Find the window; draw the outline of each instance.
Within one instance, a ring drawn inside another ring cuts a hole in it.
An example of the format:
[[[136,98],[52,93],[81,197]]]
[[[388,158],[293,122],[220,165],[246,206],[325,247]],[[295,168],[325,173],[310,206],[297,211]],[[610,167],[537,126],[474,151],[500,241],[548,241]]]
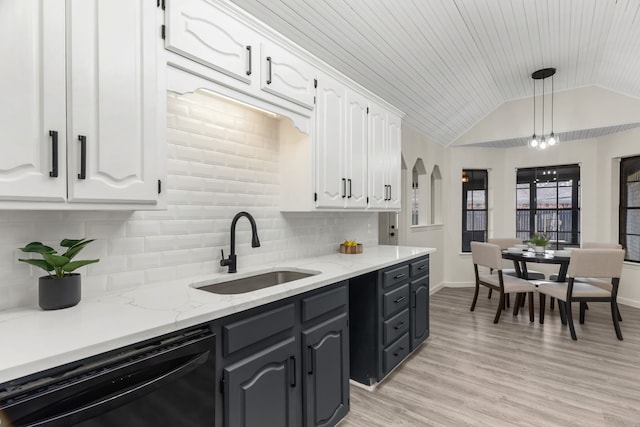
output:
[[[545,235],[550,241],[549,246],[553,249],[558,249],[565,246],[580,246],[580,169],[579,165],[567,165],[521,169],[517,169],[516,200],[516,236],[526,241],[537,232]]]
[[[472,170],[464,169],[462,175],[462,252],[470,252],[470,241],[477,241],[486,242],[487,236],[487,226],[488,222],[487,217],[488,205],[487,201],[488,183],[488,174],[487,170]]]
[[[411,204],[411,208],[412,216],[411,225],[424,225],[426,221],[426,199],[425,195],[426,189],[426,170],[423,162],[421,158],[418,158],[415,163],[412,170],[412,181]]]
[[[636,262],[640,262],[640,156],[621,159],[620,170],[620,199],[619,222],[619,242],[626,250],[625,260]]]
[[[441,224],[442,222],[441,206],[442,194],[442,179],[439,167],[436,163],[433,168],[431,175],[431,224]]]

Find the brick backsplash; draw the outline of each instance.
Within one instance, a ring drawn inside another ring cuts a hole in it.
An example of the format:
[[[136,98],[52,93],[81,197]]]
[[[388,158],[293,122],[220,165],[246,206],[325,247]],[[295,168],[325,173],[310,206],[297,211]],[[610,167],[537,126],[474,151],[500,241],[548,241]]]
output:
[[[256,266],[335,252],[339,243],[346,238],[355,238],[367,245],[378,243],[377,213],[331,213],[327,212],[281,213],[278,207],[280,193],[278,119],[203,92],[184,95],[168,93],[167,142],[167,179],[168,209],[163,211],[112,212],[0,211],[0,310],[16,307],[37,305],[37,279],[43,272],[16,260],[25,255],[16,248],[34,240],[41,240],[55,247],[62,238],[88,237],[98,239],[82,252],[79,258],[99,257],[101,262],[79,269],[83,276],[83,297],[99,296],[110,291],[224,271],[219,265],[221,248],[228,254],[230,221],[237,212],[246,210],[256,218],[261,244],[261,248],[250,248],[250,224],[243,218],[238,223],[236,239],[239,271],[245,266]]]

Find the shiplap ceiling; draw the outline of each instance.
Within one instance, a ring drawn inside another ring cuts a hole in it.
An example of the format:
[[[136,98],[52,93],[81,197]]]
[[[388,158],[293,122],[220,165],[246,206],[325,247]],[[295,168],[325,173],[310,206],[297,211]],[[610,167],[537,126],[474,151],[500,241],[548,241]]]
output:
[[[326,62],[405,112],[403,125],[414,129],[432,141],[446,146],[506,101],[531,97],[533,89],[531,73],[539,68],[554,67],[558,69],[554,83],[556,91],[596,85],[640,99],[640,0],[231,0],[236,4]]]

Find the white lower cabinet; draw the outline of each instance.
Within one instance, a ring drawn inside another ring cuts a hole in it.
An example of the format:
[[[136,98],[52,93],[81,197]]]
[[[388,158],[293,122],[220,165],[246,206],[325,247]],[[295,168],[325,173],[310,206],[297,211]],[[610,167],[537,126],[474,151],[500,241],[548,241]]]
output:
[[[163,140],[159,132],[158,89],[156,3],[145,0],[100,1],[96,0],[58,0],[42,1],[7,0],[0,4],[0,35],[13,43],[3,43],[0,51],[6,60],[0,68],[0,85],[5,101],[0,104],[0,126],[3,136],[0,146],[5,154],[0,160],[0,199],[3,207],[16,208],[68,209],[73,206],[65,202],[83,203],[82,209],[91,208],[91,203],[125,204],[129,207],[153,205],[158,201],[158,181],[160,174],[158,151]],[[39,202],[25,205],[10,202]]]

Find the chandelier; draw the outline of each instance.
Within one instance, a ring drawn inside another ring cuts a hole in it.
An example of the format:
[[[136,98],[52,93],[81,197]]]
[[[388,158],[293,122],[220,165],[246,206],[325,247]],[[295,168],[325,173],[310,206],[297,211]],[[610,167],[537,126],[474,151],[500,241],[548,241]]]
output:
[[[553,77],[557,69],[553,68],[545,68],[536,71],[531,74],[532,79],[534,80],[533,84],[534,92],[533,97],[534,109],[533,134],[528,144],[529,147],[543,150],[558,143],[558,139],[553,132],[553,126],[554,90]],[[545,117],[545,79],[549,78],[551,77],[551,133],[545,136],[545,127],[544,123]],[[541,132],[538,136],[536,133],[536,80],[542,80],[542,83]]]

